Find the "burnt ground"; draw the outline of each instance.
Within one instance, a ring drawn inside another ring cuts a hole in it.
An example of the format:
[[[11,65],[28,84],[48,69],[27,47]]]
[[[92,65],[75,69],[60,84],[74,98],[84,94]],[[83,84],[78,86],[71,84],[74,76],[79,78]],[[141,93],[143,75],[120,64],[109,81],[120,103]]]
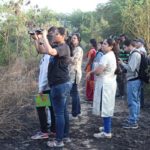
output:
[[[70,134],[72,139],[72,143],[66,145],[62,150],[149,150],[150,144],[150,103],[147,99],[146,104],[148,106],[141,110],[141,115],[139,123],[139,129],[126,130],[121,127],[121,124],[124,118],[126,117],[127,113],[126,100],[116,99],[116,103],[115,114],[113,118],[113,129],[112,131],[113,135],[113,139],[96,139],[93,137],[93,133],[97,132],[99,127],[102,123],[101,117],[93,116],[91,112],[92,108],[92,104],[83,100],[84,94],[82,90],[81,92],[82,101],[81,99],[82,109],[82,116],[77,120],[72,120],[70,123],[70,127],[71,129]],[[0,150],[46,150],[50,149],[46,144],[47,140],[31,140],[30,137],[35,131],[39,129],[39,125],[35,108],[34,107],[34,103],[29,102],[32,105],[28,105],[18,110],[13,111],[19,111],[20,116],[18,116],[19,120],[22,122],[22,126],[26,126],[18,130],[16,126],[7,136],[1,136],[4,134],[0,134]],[[2,126],[0,126],[0,132],[2,132]],[[13,121],[12,124],[13,126]]]
[[[126,130],[121,127],[121,123],[126,117],[128,113],[127,105],[126,100],[116,99],[116,103],[115,112],[113,119],[112,126],[112,131],[113,135],[112,139],[94,139],[93,134],[98,131],[98,127],[102,125],[102,121],[100,117],[92,115],[92,103],[85,101],[85,83],[84,78],[80,90],[81,98],[82,116],[77,120],[70,120],[70,135],[72,139],[71,143],[66,145],[62,150],[150,150],[150,106],[149,89],[147,90],[145,104],[145,108],[142,109],[138,129]],[[31,136],[39,129],[39,123],[35,107],[33,100],[33,96],[28,95],[35,95],[35,88],[37,85],[33,88],[29,88],[30,84],[25,84],[27,81],[32,81],[34,76],[33,75],[32,80],[26,79],[28,80],[22,80],[22,73],[16,80],[16,74],[8,80],[7,77],[8,73],[4,76],[6,76],[6,80],[3,81],[1,85],[0,102],[1,100],[0,115],[0,150],[47,150],[51,149],[46,145],[47,140],[31,140]],[[25,89],[24,96],[18,94],[18,90],[21,94],[23,88]],[[6,89],[11,88],[9,90],[5,90],[2,93],[2,87],[6,87]],[[31,66],[31,72],[27,71],[32,75],[32,72],[35,72]],[[10,84],[6,83],[11,79],[12,80]],[[22,87],[20,87],[20,78],[21,80]],[[11,94],[8,94],[10,90],[11,90],[12,90]],[[17,91],[17,95],[13,94]],[[4,72],[0,72],[2,74],[1,78]],[[14,79],[17,81],[13,83]],[[15,87],[16,83],[19,85]],[[59,150],[59,148],[55,149]]]

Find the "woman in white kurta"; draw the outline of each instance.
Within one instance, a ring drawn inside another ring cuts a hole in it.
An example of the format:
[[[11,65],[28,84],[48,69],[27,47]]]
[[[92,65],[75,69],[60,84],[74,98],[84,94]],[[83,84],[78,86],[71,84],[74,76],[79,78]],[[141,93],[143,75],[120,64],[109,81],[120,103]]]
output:
[[[103,55],[99,63],[99,66],[92,71],[87,75],[87,79],[90,75],[91,74],[93,73],[98,76],[97,77],[95,84],[95,88],[93,106],[93,114],[97,115],[101,115],[103,118],[103,128],[101,128],[99,129],[103,131],[102,132],[94,134],[94,137],[99,138],[110,138],[112,137],[111,130],[111,117],[113,116],[115,103],[116,86],[116,76],[115,72],[117,68],[116,59],[115,53],[113,52],[114,48],[114,41],[111,39],[105,39],[102,45],[102,50],[104,51],[105,55]]]

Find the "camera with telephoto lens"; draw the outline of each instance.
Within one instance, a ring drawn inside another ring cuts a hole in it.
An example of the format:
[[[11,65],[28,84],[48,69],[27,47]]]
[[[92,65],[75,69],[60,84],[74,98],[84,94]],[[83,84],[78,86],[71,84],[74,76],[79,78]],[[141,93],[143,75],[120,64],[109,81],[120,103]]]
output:
[[[38,34],[42,34],[43,30],[44,29],[38,29],[34,30],[28,31],[28,34],[33,35]]]

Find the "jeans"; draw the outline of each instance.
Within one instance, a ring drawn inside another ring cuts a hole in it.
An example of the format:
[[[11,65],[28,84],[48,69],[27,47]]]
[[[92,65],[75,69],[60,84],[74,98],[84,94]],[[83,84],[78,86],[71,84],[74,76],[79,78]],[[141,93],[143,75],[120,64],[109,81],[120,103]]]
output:
[[[80,99],[78,89],[78,85],[75,83],[73,83],[72,86],[70,93],[72,100],[72,116],[76,117],[77,115],[81,113]]]
[[[140,104],[141,88],[141,81],[139,80],[134,80],[132,81],[128,81],[127,84],[127,97],[128,103],[129,113],[128,120],[129,122],[134,124],[135,122],[136,124],[139,118],[140,110]]]
[[[67,97],[68,97],[70,92],[70,88],[71,86],[69,82],[68,82],[54,86],[51,87],[51,93],[53,105],[54,110],[56,118],[56,139],[58,142],[62,141],[64,137],[69,137],[69,116],[67,108],[68,103],[67,101]]]

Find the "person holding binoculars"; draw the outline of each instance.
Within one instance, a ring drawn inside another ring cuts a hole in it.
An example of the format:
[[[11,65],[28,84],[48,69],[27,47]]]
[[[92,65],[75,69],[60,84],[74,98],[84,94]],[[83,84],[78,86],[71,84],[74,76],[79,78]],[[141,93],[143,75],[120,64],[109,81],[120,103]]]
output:
[[[68,68],[70,56],[70,51],[69,47],[65,42],[66,30],[62,27],[58,27],[60,28],[57,28],[54,34],[54,41],[57,45],[57,47],[53,48],[49,42],[47,37],[48,33],[45,29],[42,33],[43,34],[38,34],[32,35],[32,38],[35,39],[35,43],[38,47],[38,51],[39,53],[51,55],[51,56],[48,69],[48,79],[49,85],[51,89],[51,94],[52,102],[55,114],[56,124],[56,140],[52,141],[48,141],[47,145],[50,147],[62,147],[64,146],[64,142],[69,142],[71,141],[69,137],[69,116],[67,108],[67,97],[69,96],[70,92],[71,85],[69,81],[69,73]]]

